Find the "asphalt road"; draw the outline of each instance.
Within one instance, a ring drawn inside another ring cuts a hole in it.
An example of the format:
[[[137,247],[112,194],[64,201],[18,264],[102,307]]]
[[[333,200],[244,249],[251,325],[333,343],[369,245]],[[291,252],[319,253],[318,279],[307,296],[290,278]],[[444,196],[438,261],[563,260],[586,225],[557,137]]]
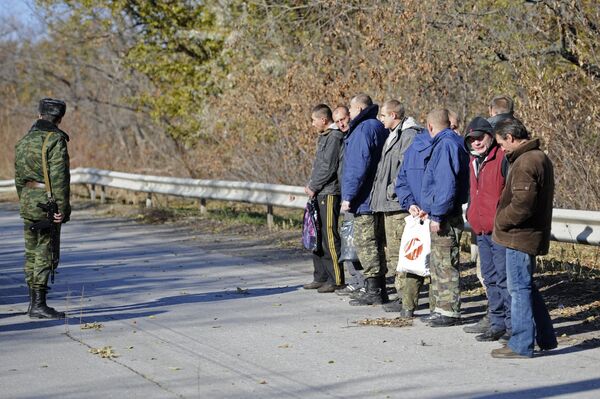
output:
[[[499,344],[478,342],[459,327],[432,330],[416,320],[412,327],[394,328],[355,325],[356,320],[388,316],[378,307],[350,307],[346,300],[333,294],[320,294],[300,288],[312,277],[310,257],[289,256],[275,246],[235,237],[198,236],[188,229],[172,225],[148,226],[121,219],[99,218],[80,210],[63,229],[62,261],[48,303],[70,314],[66,321],[30,320],[25,314],[27,299],[22,270],[23,250],[22,225],[13,205],[0,205],[0,397],[9,398],[377,398],[600,398],[600,349],[561,345],[557,350],[525,360],[492,359],[489,352]],[[116,357],[104,358],[90,351],[110,347]],[[465,318],[478,308],[465,306]]]

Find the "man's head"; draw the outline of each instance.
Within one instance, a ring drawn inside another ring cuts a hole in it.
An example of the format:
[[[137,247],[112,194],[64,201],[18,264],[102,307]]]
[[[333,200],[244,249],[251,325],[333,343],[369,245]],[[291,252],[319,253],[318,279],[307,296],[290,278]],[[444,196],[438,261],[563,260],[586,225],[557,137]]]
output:
[[[513,101],[509,96],[503,95],[498,95],[493,98],[490,102],[489,107],[489,113],[491,117],[501,114],[512,114],[514,111],[514,105]]]
[[[449,113],[447,109],[433,109],[427,116],[427,127],[429,131],[430,136],[433,137],[443,130],[451,127],[450,126]]]
[[[475,156],[485,156],[494,142],[492,125],[484,118],[480,117],[475,117],[470,123],[465,133],[465,141],[471,153]]]
[[[381,109],[379,120],[383,123],[384,127],[391,130],[396,128],[400,124],[404,118],[405,114],[405,110],[403,105],[399,101],[395,100],[389,100],[384,103]]]
[[[351,119],[355,119],[363,110],[373,105],[373,101],[369,95],[362,93],[357,95],[351,99],[350,106],[349,110]]]
[[[325,104],[320,104],[315,106],[311,112],[312,126],[316,128],[320,132],[324,132],[333,121],[331,109]]]
[[[349,126],[350,118],[349,109],[345,106],[338,106],[333,112],[333,120],[341,131],[345,133],[349,130]]]
[[[460,128],[460,122],[458,113],[452,110],[448,110],[448,112],[450,123],[450,128],[455,131],[458,135],[461,135],[459,128]]]
[[[46,120],[54,124],[58,125],[61,121],[66,112],[66,105],[64,101],[50,98],[44,98],[39,101],[38,108],[39,118]]]
[[[514,151],[524,143],[530,139],[530,135],[521,121],[515,118],[511,118],[499,122],[494,129],[495,138],[498,143],[508,155]]]

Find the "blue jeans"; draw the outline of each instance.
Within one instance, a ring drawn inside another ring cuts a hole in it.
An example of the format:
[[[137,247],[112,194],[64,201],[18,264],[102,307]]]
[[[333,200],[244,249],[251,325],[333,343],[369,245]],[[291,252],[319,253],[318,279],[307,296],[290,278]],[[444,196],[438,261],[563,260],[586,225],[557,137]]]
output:
[[[476,236],[481,266],[481,270],[486,288],[488,300],[490,324],[493,331],[511,330],[510,312],[511,304],[511,298],[507,288],[506,259],[506,248],[503,246],[492,241],[491,234],[487,235],[484,234]]]
[[[508,347],[515,352],[522,355],[532,357],[534,349],[534,340],[536,340],[541,349],[550,349],[556,347],[557,343],[551,319],[542,297],[533,281],[533,274],[535,266],[535,256],[507,247],[506,254],[507,282],[508,290],[511,296],[511,313],[512,335],[508,343]]]

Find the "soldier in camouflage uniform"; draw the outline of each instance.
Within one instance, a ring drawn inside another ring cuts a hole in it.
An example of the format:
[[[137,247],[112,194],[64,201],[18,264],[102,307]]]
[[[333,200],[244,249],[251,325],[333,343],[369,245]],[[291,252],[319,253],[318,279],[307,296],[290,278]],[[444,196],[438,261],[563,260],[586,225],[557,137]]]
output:
[[[18,141],[15,151],[15,183],[20,202],[20,215],[24,219],[25,257],[25,279],[29,289],[30,302],[28,313],[31,318],[57,319],[65,317],[65,313],[57,311],[46,304],[46,295],[48,288],[48,280],[53,270],[52,257],[50,244],[51,238],[48,230],[31,231],[29,227],[35,222],[45,219],[47,215],[37,204],[48,202],[48,192],[51,192],[57,204],[59,212],[54,214],[53,222],[59,225],[69,220],[71,211],[69,199],[70,195],[70,182],[69,159],[67,148],[68,135],[58,128],[67,107],[63,101],[46,98],[39,102],[39,118],[24,137]],[[46,187],[42,163],[43,148],[45,149],[48,174],[51,187]]]

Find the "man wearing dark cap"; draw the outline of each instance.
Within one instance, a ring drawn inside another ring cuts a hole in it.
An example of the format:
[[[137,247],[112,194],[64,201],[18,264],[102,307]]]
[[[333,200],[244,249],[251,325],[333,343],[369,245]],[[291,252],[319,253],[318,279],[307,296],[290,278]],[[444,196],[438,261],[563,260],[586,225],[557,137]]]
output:
[[[38,104],[39,117],[26,135],[18,141],[15,150],[15,183],[20,202],[20,215],[24,219],[25,257],[25,279],[29,289],[30,302],[28,312],[29,317],[43,319],[59,319],[65,317],[65,313],[57,311],[46,304],[46,294],[48,290],[48,281],[58,263],[58,253],[60,224],[65,223],[69,220],[71,209],[69,200],[70,194],[70,182],[69,157],[67,149],[68,135],[57,127],[66,111],[66,104],[62,101],[44,97]],[[37,204],[46,204],[56,202],[58,212],[50,213],[56,228],[31,229],[30,227],[37,222],[48,220],[48,214]]]
[[[477,325],[464,331],[478,333],[477,341],[494,341],[499,339],[505,334],[510,334],[510,303],[511,299],[507,287],[506,264],[506,247],[492,241],[492,235],[496,210],[505,182],[505,178],[508,164],[503,151],[494,139],[492,126],[487,120],[481,117],[476,117],[471,121],[465,133],[465,146],[470,155],[470,199],[467,211],[467,220],[471,226],[473,233],[476,237],[483,279],[488,299],[489,326],[477,330]]]

